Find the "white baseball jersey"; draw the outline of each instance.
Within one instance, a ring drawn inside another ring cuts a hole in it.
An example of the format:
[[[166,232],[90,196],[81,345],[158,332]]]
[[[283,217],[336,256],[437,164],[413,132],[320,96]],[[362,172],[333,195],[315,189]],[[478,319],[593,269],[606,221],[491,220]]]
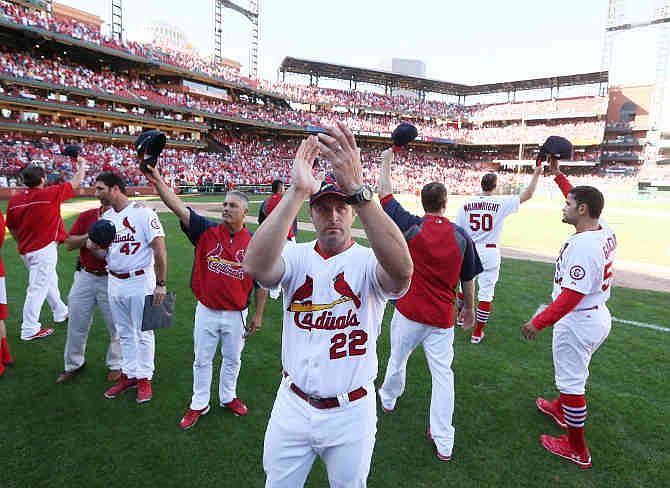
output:
[[[165,236],[160,220],[154,211],[137,202],[131,202],[122,211],[116,212],[113,208],[106,211],[101,217],[111,221],[116,229],[116,235],[109,248],[106,259],[108,270],[117,273],[126,273],[144,270],[148,274],[153,274],[154,255],[151,243],[155,237],[161,237]],[[153,292],[153,280],[147,279],[148,293]]]
[[[562,288],[566,288],[576,291],[585,295],[585,296],[576,308],[583,309],[604,304],[610,298],[610,291],[613,275],[613,263],[616,252],[616,238],[611,228],[601,219],[599,223],[601,227],[597,230],[575,233],[564,243],[557,259],[552,297],[554,301],[561,292]]]
[[[520,203],[520,196],[506,197],[479,195],[465,202],[459,209],[457,213],[456,222],[459,226],[466,230],[476,245],[483,244],[493,244],[498,245],[503,227],[504,219],[509,215],[518,211]]]
[[[391,297],[383,291],[376,272],[378,262],[372,250],[355,244],[345,251],[335,256],[324,258],[315,250],[316,241],[286,246],[282,254],[285,265],[285,271],[280,283],[284,293],[284,312],[282,342],[282,359],[284,370],[298,387],[308,394],[320,397],[333,397],[372,383],[376,377],[378,367],[376,344],[380,331],[386,300]]]

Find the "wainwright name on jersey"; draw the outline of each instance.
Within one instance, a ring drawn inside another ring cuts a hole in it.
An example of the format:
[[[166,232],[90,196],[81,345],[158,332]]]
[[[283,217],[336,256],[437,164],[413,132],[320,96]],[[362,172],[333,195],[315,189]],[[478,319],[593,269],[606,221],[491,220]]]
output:
[[[518,211],[520,204],[519,196],[507,197],[481,195],[473,198],[461,205],[457,213],[456,222],[460,227],[467,230],[475,244],[498,244],[503,227],[504,219],[509,215]]]
[[[615,234],[605,221],[601,219],[599,229],[595,230],[575,233],[563,244],[557,259],[552,296],[553,301],[560,295],[562,287],[576,291],[585,295],[577,308],[584,309],[603,304],[609,300],[613,274],[612,268],[615,257],[617,244]]]

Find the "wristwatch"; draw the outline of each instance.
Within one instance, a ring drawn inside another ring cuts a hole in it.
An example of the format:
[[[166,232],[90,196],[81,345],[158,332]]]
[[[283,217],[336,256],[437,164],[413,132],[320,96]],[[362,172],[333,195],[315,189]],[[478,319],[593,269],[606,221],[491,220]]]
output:
[[[166,281],[164,280],[157,280],[156,282],[156,286],[161,287],[165,287],[166,285]]]
[[[345,198],[345,202],[350,205],[354,205],[371,201],[373,197],[373,192],[372,188],[368,185],[363,185],[354,193],[350,195]]]

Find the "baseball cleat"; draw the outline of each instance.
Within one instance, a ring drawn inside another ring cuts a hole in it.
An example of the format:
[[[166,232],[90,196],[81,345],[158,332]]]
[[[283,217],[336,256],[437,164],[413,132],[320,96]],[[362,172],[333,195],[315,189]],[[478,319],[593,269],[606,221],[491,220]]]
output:
[[[248,413],[248,408],[239,398],[235,398],[230,402],[222,404],[222,407],[227,408],[231,410],[235,416],[246,416]]]
[[[386,413],[391,413],[395,411],[395,407],[391,408],[384,407],[384,403],[381,396],[381,388],[380,386],[377,390],[377,394],[380,404],[382,410]]]
[[[540,436],[540,441],[543,447],[548,451],[556,455],[572,462],[584,469],[591,468],[592,466],[591,456],[589,450],[587,449],[581,454],[577,454],[570,445],[568,439],[564,434],[557,438],[546,435]]]
[[[151,380],[144,378],[138,380],[137,385],[137,394],[136,403],[144,403],[150,401],[152,398],[152,389]]]
[[[116,398],[119,394],[124,392],[132,388],[137,388],[137,384],[138,382],[136,378],[130,379],[123,373],[118,382],[107,390],[104,394],[105,398],[111,399]]]
[[[115,382],[119,380],[123,372],[119,369],[113,369],[111,370],[110,370],[107,376],[107,381],[110,382]]]
[[[46,337],[54,333],[54,329],[52,328],[41,328],[38,332],[26,338],[21,338],[21,340],[28,341],[30,341],[41,338]]]
[[[553,419],[559,427],[563,429],[567,429],[567,425],[565,421],[563,413],[562,408],[559,401],[550,402],[540,397],[536,398],[536,405],[539,411],[553,418]]]
[[[66,382],[70,380],[76,376],[85,367],[86,363],[83,364],[83,365],[76,369],[71,371],[64,371],[60,374],[56,380],[56,384],[61,384]]]
[[[463,314],[459,312],[457,315],[456,322],[456,326],[459,327],[463,327],[464,323],[464,319],[462,315]]]
[[[210,411],[210,407],[208,404],[205,408],[198,410],[189,409],[180,421],[179,426],[182,430],[186,430],[194,426],[200,416],[206,415]]]
[[[481,336],[472,335],[470,340],[471,344],[478,344],[482,341],[485,336],[485,332],[484,334],[483,330]]]
[[[430,429],[431,428],[428,428],[427,433],[427,437],[435,446],[437,458],[443,461],[448,461],[452,459],[451,455],[446,456],[446,455],[441,454],[437,448],[437,446],[434,442]]]

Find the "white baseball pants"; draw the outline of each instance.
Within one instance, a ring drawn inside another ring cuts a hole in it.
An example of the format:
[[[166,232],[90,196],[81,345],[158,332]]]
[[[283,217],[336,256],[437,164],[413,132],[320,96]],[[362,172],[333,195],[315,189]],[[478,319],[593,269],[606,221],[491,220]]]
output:
[[[106,357],[106,365],[110,370],[121,369],[122,357],[120,339],[113,319],[108,297],[108,280],[106,276],[97,276],[82,270],[75,272],[74,281],[68,297],[69,318],[64,356],[65,371],[73,371],[79,368],[84,364],[87,339],[90,329],[96,305],[98,306],[110,334],[110,342]]]
[[[53,313],[54,322],[62,322],[67,318],[68,308],[61,299],[58,287],[58,277],[56,268],[57,260],[57,244],[53,242],[40,249],[20,256],[29,272],[29,282],[23,309],[23,319],[21,327],[21,339],[25,340],[39,331],[42,326],[39,320],[42,305],[46,299]]]
[[[220,404],[228,403],[236,397],[236,386],[241,366],[241,355],[244,345],[244,338],[246,319],[248,310],[238,311],[214,310],[207,307],[198,301],[196,308],[194,334],[194,347],[195,357],[193,365],[193,394],[190,408],[196,410],[202,409],[209,405],[213,370],[213,361],[219,341],[221,345],[222,362],[220,371],[219,388],[219,398]]]
[[[478,285],[478,301],[485,301],[489,302],[493,301],[495,291],[495,287],[499,279],[499,275],[501,260],[500,253],[498,248],[488,248],[484,245],[478,245],[476,248],[482,264],[483,270],[476,278]]]
[[[263,459],[263,464],[266,475],[266,488],[296,488],[303,487],[316,456],[320,456],[326,465],[330,488],[360,488],[366,486],[376,435],[376,404],[373,384],[363,386],[369,392],[365,397],[343,406],[330,409],[320,409],[314,408],[290,389],[290,378],[284,378],[279,388],[265,435]]]
[[[454,376],[451,367],[454,355],[453,347],[454,335],[454,327],[442,329],[413,321],[405,317],[396,309],[392,318],[390,334],[391,338],[391,352],[383,383],[379,390],[379,396],[385,409],[391,410],[395,408],[396,401],[405,390],[407,360],[418,344],[422,343],[432,378],[432,388],[430,408],[430,430],[438,451],[445,456],[451,456],[454,444],[455,430],[452,424],[455,391],[454,386]]]
[[[146,288],[144,276],[121,280],[108,275],[108,283],[109,301],[112,314],[119,335],[123,358],[122,365],[122,371],[128,378],[147,379],[152,380],[154,369],[155,341],[154,331],[142,331],[141,328],[143,316]]]
[[[556,323],[553,328],[552,347],[556,387],[562,393],[580,395],[585,394],[585,385],[589,375],[589,366],[592,356],[608,336],[611,329],[611,314],[605,305],[599,305],[598,309],[592,310],[579,311],[579,304],[577,310],[569,313]]]

